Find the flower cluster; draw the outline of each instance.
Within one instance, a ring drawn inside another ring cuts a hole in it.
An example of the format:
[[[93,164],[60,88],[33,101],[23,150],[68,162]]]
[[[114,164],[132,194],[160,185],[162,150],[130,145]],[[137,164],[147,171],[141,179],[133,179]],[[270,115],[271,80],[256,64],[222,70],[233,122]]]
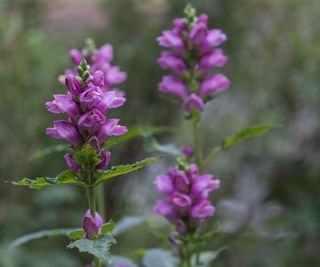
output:
[[[157,202],[154,208],[155,212],[163,216],[168,220],[176,225],[176,229],[178,233],[183,234],[194,231],[202,220],[213,215],[216,210],[208,199],[209,193],[213,190],[218,189],[220,185],[220,180],[214,179],[213,175],[209,174],[200,175],[198,167],[195,163],[191,163],[184,168],[170,167],[168,171],[167,175],[163,175],[157,176],[154,184],[157,191],[166,196],[166,199]]]
[[[163,51],[158,61],[159,65],[163,68],[172,70],[174,75],[165,75],[159,85],[159,92],[168,93],[180,98],[183,102],[183,107],[185,111],[190,112],[194,110],[203,110],[205,102],[209,101],[215,93],[220,92],[230,87],[230,82],[226,76],[221,73],[211,74],[212,70],[223,66],[228,62],[228,57],[224,54],[222,49],[217,47],[227,40],[227,36],[219,29],[208,29],[208,17],[205,13],[197,17],[194,10],[191,6],[187,6],[185,10],[185,17],[175,19],[173,23],[173,29],[169,30],[163,31],[161,36],[157,38],[159,45],[172,50],[170,51]]]
[[[105,90],[105,76],[102,70],[96,70],[94,73],[90,72],[90,67],[83,58],[78,67],[78,77],[73,73],[69,73],[65,78],[65,85],[67,90],[67,94],[57,94],[53,96],[54,100],[46,103],[47,108],[50,112],[57,113],[63,113],[68,116],[68,120],[60,120],[54,121],[54,128],[46,128],[46,133],[50,136],[57,139],[65,139],[76,151],[82,148],[84,144],[89,144],[98,153],[100,160],[94,167],[95,170],[104,169],[107,167],[110,157],[110,152],[103,149],[104,142],[111,136],[118,136],[127,132],[127,127],[118,125],[119,119],[107,119],[105,115],[110,109],[116,108],[122,106],[126,99],[113,90],[109,91]],[[75,159],[73,154],[69,153],[65,155],[65,162],[72,171],[77,172],[84,168]]]
[[[70,56],[73,63],[76,68],[85,57],[88,63],[91,67],[91,75],[97,71],[102,71],[103,75],[102,74],[103,84],[100,88],[106,91],[112,90],[124,94],[117,89],[111,88],[112,84],[119,84],[125,81],[127,77],[126,73],[121,71],[120,70],[119,66],[112,66],[113,54],[113,48],[111,44],[105,44],[98,49],[96,48],[94,42],[88,38],[87,42],[87,46],[80,51],[76,49],[72,49],[70,52]],[[67,70],[65,75],[71,74],[75,74],[77,70]]]

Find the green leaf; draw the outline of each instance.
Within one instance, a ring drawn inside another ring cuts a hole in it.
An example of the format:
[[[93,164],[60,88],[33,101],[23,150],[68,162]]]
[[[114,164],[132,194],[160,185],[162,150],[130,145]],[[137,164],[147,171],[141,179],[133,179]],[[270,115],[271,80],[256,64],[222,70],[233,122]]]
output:
[[[101,234],[103,235],[107,233],[111,233],[114,229],[115,227],[115,223],[113,221],[109,221],[111,222],[108,222],[104,224],[103,225],[101,229]]]
[[[105,144],[105,149],[109,149],[116,144],[127,141],[134,138],[138,137],[142,137],[145,138],[153,135],[158,133],[165,132],[173,131],[172,128],[166,127],[162,127],[142,126],[136,126],[138,127],[133,127],[128,130],[128,132],[120,136],[110,138]]]
[[[52,237],[64,235],[68,235],[74,232],[81,230],[80,228],[67,228],[65,229],[57,229],[47,230],[43,230],[36,232],[24,235],[16,239],[11,243],[11,247],[16,247],[29,242],[35,240],[47,237]]]
[[[204,162],[205,165],[209,163],[212,159],[213,160],[217,153],[223,150],[229,149],[230,147],[239,142],[249,138],[254,137],[260,136],[265,133],[273,129],[281,127],[281,125],[275,124],[257,124],[259,125],[254,125],[243,129],[241,130],[237,133],[228,137],[221,142],[221,145],[217,146],[213,148],[205,159]]]
[[[147,158],[141,161],[137,162],[133,164],[123,165],[114,166],[110,169],[102,172],[99,172],[100,174],[97,179],[93,186],[95,186],[101,183],[114,177],[129,173],[140,169],[148,166],[158,161],[158,159],[154,157],[150,158]]]
[[[96,239],[92,240],[83,238],[75,241],[71,243],[66,247],[69,248],[76,248],[81,252],[86,252],[92,255],[102,259],[107,263],[110,264],[112,260],[112,258],[110,252],[110,247],[111,245],[116,243],[115,239],[110,235],[103,235]]]
[[[169,251],[164,250],[160,249],[152,249],[147,251],[143,258],[143,262],[146,267],[177,267],[179,262],[178,258],[173,256],[171,252]]]
[[[133,216],[127,216],[123,218],[122,218],[115,226],[113,230],[113,235],[116,236],[121,234],[124,232],[125,232],[131,228],[141,224],[145,221],[143,217]]]
[[[76,185],[84,187],[86,187],[86,184],[78,180],[74,173],[70,170],[66,170],[61,173],[56,177],[52,178],[47,177],[43,177],[32,179],[28,178],[24,178],[21,180],[12,182],[12,184],[20,186],[26,186],[32,189],[42,189],[43,187],[58,184]]]
[[[159,152],[175,156],[181,156],[182,154],[179,148],[174,144],[169,144],[163,145],[158,142],[154,137],[149,137],[144,140],[144,146],[146,151],[149,152]]]
[[[133,261],[126,257],[114,255],[112,257],[112,263],[109,265],[107,266],[112,267],[117,267],[121,266],[132,267],[137,267],[137,266]]]
[[[227,149],[238,142],[246,139],[252,137],[256,137],[261,135],[267,132],[272,129],[281,127],[280,125],[276,124],[257,124],[259,125],[254,125],[243,129],[241,130],[237,133],[223,140],[222,145],[222,149]]]
[[[77,229],[67,234],[68,238],[71,240],[77,240],[83,238],[85,234],[83,230],[80,228],[78,229]]]
[[[196,255],[194,254],[191,259],[193,266],[200,267],[209,267],[211,266],[210,263],[215,260],[222,251],[226,249],[224,247],[214,251],[209,251],[201,252],[200,255],[199,260],[200,264],[198,266],[196,263]]]

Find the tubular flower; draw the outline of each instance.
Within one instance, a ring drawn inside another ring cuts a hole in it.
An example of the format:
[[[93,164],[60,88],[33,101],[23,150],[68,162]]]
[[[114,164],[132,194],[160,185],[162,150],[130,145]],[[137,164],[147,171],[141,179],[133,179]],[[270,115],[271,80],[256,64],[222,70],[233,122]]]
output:
[[[82,226],[85,233],[85,237],[89,239],[90,239],[98,235],[103,225],[103,219],[99,213],[97,212],[95,212],[95,219],[90,213],[90,209],[89,211],[88,209],[83,218]]]
[[[171,70],[174,74],[164,76],[162,80],[159,84],[159,92],[170,94],[180,99],[183,104],[183,109],[190,114],[194,111],[202,111],[206,102],[210,100],[215,93],[223,91],[229,88],[231,84],[227,77],[220,73],[212,76],[212,71],[225,65],[228,61],[228,57],[224,54],[222,49],[217,47],[227,40],[227,36],[219,29],[208,29],[208,17],[205,13],[197,17],[193,8],[189,6],[185,10],[185,18],[178,18],[173,21],[173,28],[170,30],[163,31],[161,36],[157,38],[158,44],[163,47],[171,49],[171,51],[166,51],[162,52],[158,62],[161,68]]]
[[[93,85],[97,86],[98,85],[103,92],[109,91],[111,90],[116,91],[123,96],[123,92],[110,88],[114,84],[120,84],[124,82],[128,75],[120,70],[119,66],[112,66],[113,54],[113,48],[111,44],[105,44],[99,48],[96,48],[94,42],[90,38],[87,42],[87,46],[80,51],[76,49],[72,49],[69,54],[75,68],[74,70],[67,70],[65,75],[72,74],[76,76],[76,67],[80,64],[81,60],[85,59],[91,67],[90,72]]]
[[[110,136],[118,136],[127,132],[127,127],[119,125],[119,119],[107,119],[106,114],[109,110],[123,105],[126,99],[113,90],[106,91],[104,86],[103,71],[97,70],[91,74],[89,66],[83,58],[78,68],[79,76],[69,73],[65,78],[66,94],[53,95],[54,100],[46,103],[47,109],[53,113],[62,113],[67,116],[68,120],[58,120],[54,122],[54,127],[45,129],[48,136],[58,139],[64,139],[76,150],[81,149],[84,145],[88,144],[95,150],[98,157],[97,164],[93,166],[95,170],[102,170],[107,168],[110,158],[110,152],[103,150],[104,143]],[[72,153],[68,153],[65,156],[66,165],[74,172],[78,172],[82,170],[83,166],[77,162],[77,158]],[[108,53],[107,48],[103,48],[96,56],[96,60],[100,61],[112,58]],[[72,50],[73,62],[79,62],[80,54]]]
[[[192,163],[187,166],[187,169],[182,170],[176,167],[169,168],[167,175],[160,175],[155,178],[154,185],[156,190],[165,196],[165,200],[159,200],[154,207],[154,212],[164,217],[176,226],[176,231],[181,234],[185,234],[186,232],[193,231],[196,229],[203,219],[214,215],[215,209],[208,199],[209,193],[210,192],[219,188],[220,184],[220,180],[214,179],[214,175],[208,174],[200,175],[198,167],[195,163]]]

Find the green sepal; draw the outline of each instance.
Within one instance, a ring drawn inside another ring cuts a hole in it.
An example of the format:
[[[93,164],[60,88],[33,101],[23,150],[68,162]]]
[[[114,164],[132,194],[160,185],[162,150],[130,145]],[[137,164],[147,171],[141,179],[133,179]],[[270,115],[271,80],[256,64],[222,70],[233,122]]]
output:
[[[143,168],[148,166],[158,161],[158,158],[153,157],[151,158],[147,158],[141,161],[137,162],[133,164],[122,165],[114,166],[110,169],[105,171],[101,171],[97,172],[98,174],[97,178],[95,182],[92,186],[95,186],[114,177],[129,173]]]
[[[81,166],[83,170],[85,170],[89,172],[94,170],[95,166],[100,163],[101,160],[99,154],[92,146],[88,144],[84,144],[80,150],[75,151],[74,156],[75,161]]]
[[[84,187],[88,187],[87,186],[84,182],[79,181],[75,174],[70,170],[66,170],[61,173],[56,177],[51,178],[47,177],[41,177],[33,179],[27,178],[23,178],[22,180],[18,181],[13,181],[12,184],[20,186],[26,186],[32,189],[41,189],[44,187],[57,184],[75,185]]]
[[[81,252],[85,252],[90,254],[105,261],[106,263],[110,264],[112,260],[112,257],[110,253],[110,247],[111,245],[116,243],[116,241],[113,237],[113,236],[106,234],[92,240],[90,239],[85,239],[85,238],[77,240],[71,243],[66,247],[69,248],[76,248]]]

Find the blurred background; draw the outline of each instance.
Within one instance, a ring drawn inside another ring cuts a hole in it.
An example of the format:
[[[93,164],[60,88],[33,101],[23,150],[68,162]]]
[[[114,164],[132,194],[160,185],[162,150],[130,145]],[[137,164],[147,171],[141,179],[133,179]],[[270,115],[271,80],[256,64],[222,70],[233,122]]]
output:
[[[320,23],[320,6],[318,0],[265,0],[261,1],[251,0],[189,0],[199,11],[209,13],[209,26],[220,28],[227,33],[229,40],[223,47],[231,59],[224,70],[234,85],[210,106],[203,118],[204,143],[207,149],[219,143],[223,137],[251,124],[266,122],[280,123],[284,126],[262,137],[242,142],[230,150],[219,154],[209,168],[222,182],[222,189],[212,194],[218,210],[217,214],[210,223],[214,228],[218,225],[222,232],[207,246],[209,250],[224,244],[228,247],[215,262],[216,267],[320,267],[319,249],[320,245],[320,163]],[[127,104],[112,114],[121,118],[123,124],[131,127],[136,125],[175,126],[179,128],[175,134],[163,134],[156,136],[160,143],[166,143],[173,139],[179,146],[191,142],[191,133],[188,125],[182,122],[183,114],[179,108],[157,92],[157,84],[164,73],[155,63],[162,49],[157,46],[155,39],[163,30],[169,28],[173,19],[180,16],[187,1],[153,0],[65,0],[50,1],[37,0],[0,0],[0,7],[0,148],[0,267],[82,266],[91,259],[74,251],[64,249],[68,241],[64,238],[51,238],[34,241],[15,249],[10,249],[8,245],[12,240],[26,233],[46,229],[80,226],[82,216],[87,206],[85,193],[78,188],[57,186],[37,191],[16,187],[4,182],[23,177],[52,176],[65,169],[63,153],[54,153],[38,159],[29,158],[37,151],[61,142],[45,136],[45,130],[57,116],[46,111],[44,104],[53,94],[64,90],[57,80],[58,75],[71,66],[68,55],[69,49],[83,47],[85,38],[92,37],[98,46],[108,42],[114,45],[115,57],[114,63],[128,73],[128,79],[120,88],[126,92]],[[107,183],[105,188],[107,217],[117,221],[126,215],[152,217],[152,205],[161,196],[154,194],[152,183],[155,176],[164,172],[173,159],[166,157],[160,162],[140,172],[121,177]],[[160,246],[169,249],[169,242],[159,237],[159,233],[166,235],[170,230],[159,217],[154,217],[157,227],[138,226],[119,237],[113,253],[130,256],[139,264],[141,249]],[[141,139],[137,138],[118,146],[113,151],[113,164],[133,162],[147,156]]]

